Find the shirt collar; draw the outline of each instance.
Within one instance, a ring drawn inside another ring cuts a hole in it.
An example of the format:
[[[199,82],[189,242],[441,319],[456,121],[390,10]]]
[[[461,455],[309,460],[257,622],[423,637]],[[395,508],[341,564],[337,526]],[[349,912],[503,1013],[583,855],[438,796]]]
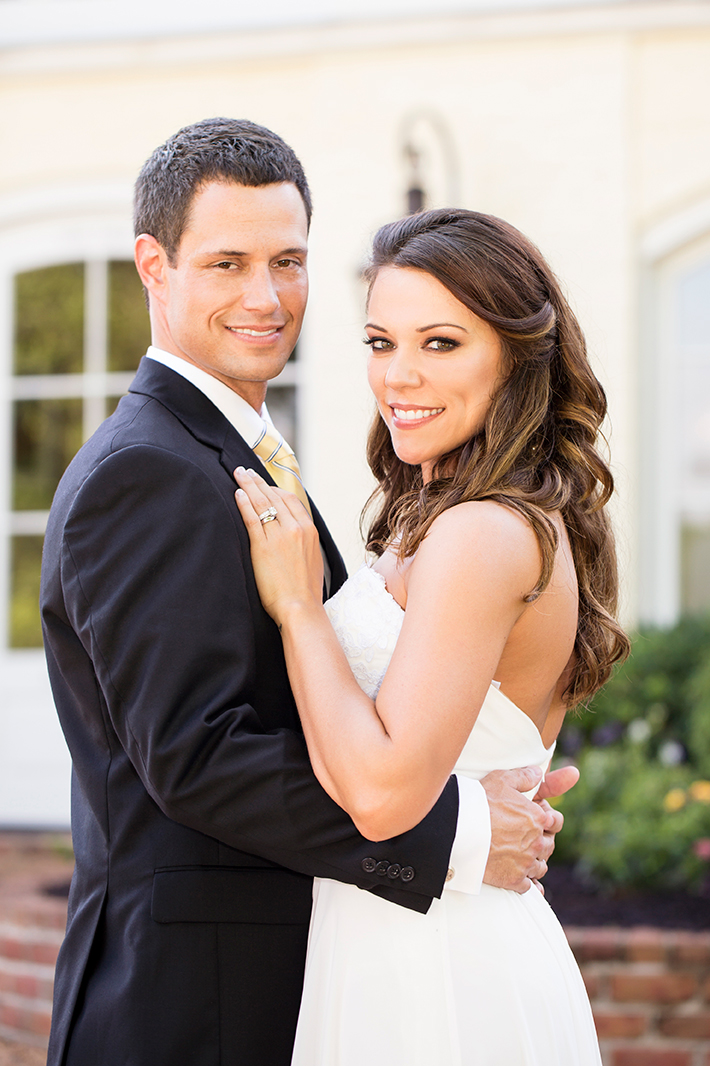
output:
[[[252,449],[263,434],[265,422],[269,429],[274,428],[265,403],[260,414],[242,397],[218,379],[194,364],[182,358],[151,345],[146,352],[146,356],[168,367],[188,380],[205,395],[233,426]]]

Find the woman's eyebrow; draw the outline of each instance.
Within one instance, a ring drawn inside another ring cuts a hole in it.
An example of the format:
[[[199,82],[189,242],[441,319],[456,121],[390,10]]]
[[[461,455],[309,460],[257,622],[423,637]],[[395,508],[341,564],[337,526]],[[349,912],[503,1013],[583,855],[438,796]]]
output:
[[[433,329],[445,327],[458,329],[464,332],[469,332],[466,328],[458,324],[445,322],[441,322],[428,325],[417,328],[416,332],[426,332]]]
[[[416,332],[423,333],[433,329],[445,327],[458,329],[464,332],[469,332],[466,328],[458,324],[443,322],[423,326],[416,329]],[[367,322],[364,327],[377,330],[381,332],[388,332],[385,328],[377,325],[371,322]]]

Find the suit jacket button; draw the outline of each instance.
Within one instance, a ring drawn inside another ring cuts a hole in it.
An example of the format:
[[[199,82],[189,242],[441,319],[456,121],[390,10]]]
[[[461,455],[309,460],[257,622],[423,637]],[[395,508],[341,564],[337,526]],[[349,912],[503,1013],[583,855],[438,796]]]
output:
[[[375,871],[377,875],[382,877],[386,876],[389,868],[390,864],[388,860],[382,860],[376,864]]]
[[[401,869],[400,877],[402,881],[406,883],[412,881],[415,876],[415,870],[410,866],[406,866]]]
[[[367,873],[371,873],[374,872],[377,866],[377,861],[371,857],[367,857],[362,860],[361,865],[362,870]]]
[[[400,877],[401,871],[401,866],[395,863],[389,866],[387,870],[387,877],[391,879],[396,879]]]

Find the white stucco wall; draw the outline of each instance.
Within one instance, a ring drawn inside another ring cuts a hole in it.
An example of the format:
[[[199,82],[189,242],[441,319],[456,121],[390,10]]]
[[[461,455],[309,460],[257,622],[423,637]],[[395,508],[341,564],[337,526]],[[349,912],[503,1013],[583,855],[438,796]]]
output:
[[[371,234],[379,224],[401,214],[407,173],[402,156],[403,127],[416,115],[433,114],[443,121],[453,146],[460,203],[508,218],[538,243],[562,279],[587,334],[593,359],[609,395],[611,451],[620,489],[616,506],[627,618],[636,618],[642,536],[637,488],[644,413],[639,401],[648,331],[653,335],[654,303],[642,300],[641,281],[655,272],[667,252],[649,253],[649,243],[672,230],[700,240],[710,224],[703,207],[710,199],[710,5],[700,2],[529,5],[502,14],[499,4],[450,5],[451,15],[431,16],[425,4],[405,20],[385,5],[371,22],[361,4],[357,21],[344,10],[328,22],[312,7],[309,25],[236,28],[200,33],[178,26],[175,36],[123,32],[121,41],[95,30],[93,43],[46,33],[16,41],[0,51],[0,228],[23,218],[41,223],[36,204],[113,197],[112,210],[130,209],[129,186],[146,155],[179,126],[216,113],[250,118],[278,130],[302,156],[316,201],[311,247],[312,296],[303,342],[301,460],[309,484],[351,566],[361,558],[356,516],[371,487],[362,449],[371,407],[364,376],[362,288],[357,276]],[[5,12],[32,7],[32,0],[6,0],[0,7],[0,36]],[[446,175],[433,176],[438,198],[446,198]],[[334,435],[341,441],[337,452],[326,444]]]

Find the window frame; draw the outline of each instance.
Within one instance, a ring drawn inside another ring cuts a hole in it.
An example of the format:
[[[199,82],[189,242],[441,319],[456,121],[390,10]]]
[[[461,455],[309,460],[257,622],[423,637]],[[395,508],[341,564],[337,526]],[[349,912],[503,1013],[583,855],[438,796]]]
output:
[[[641,272],[639,309],[640,339],[637,366],[639,414],[639,478],[637,519],[638,575],[638,615],[640,623],[662,627],[672,626],[680,619],[682,604],[682,507],[678,477],[681,461],[677,429],[680,403],[678,365],[678,284],[683,275],[710,260],[710,199],[662,222],[647,233],[641,241]]]
[[[0,678],[0,826],[27,828],[65,828],[69,822],[69,792],[70,762],[53,703],[42,648],[9,648],[10,548],[13,522],[12,511],[14,304],[14,280],[17,273],[70,262],[132,258],[133,241],[131,229],[131,186],[124,184],[42,188],[0,198]]]

